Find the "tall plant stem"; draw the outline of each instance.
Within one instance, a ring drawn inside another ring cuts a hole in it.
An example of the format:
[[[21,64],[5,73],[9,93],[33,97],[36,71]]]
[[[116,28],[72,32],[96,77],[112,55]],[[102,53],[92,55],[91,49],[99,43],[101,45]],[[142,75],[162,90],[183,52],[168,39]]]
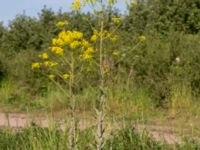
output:
[[[100,41],[100,45],[99,49],[100,53],[100,58],[99,56],[100,63],[99,67],[100,73],[100,96],[99,101],[98,118],[98,129],[97,134],[98,132],[97,150],[101,150],[103,145],[103,122],[104,110],[105,96],[104,81],[105,83],[104,74],[104,63],[103,65],[104,59],[103,42],[103,33],[104,23],[102,20],[101,25],[101,29],[100,34],[101,32]]]
[[[70,74],[69,89],[70,95],[71,111],[71,120],[70,135],[71,136],[70,141],[70,148],[71,150],[75,150],[77,149],[76,144],[77,144],[76,137],[76,111],[75,113],[76,109],[76,104],[74,94],[73,88],[74,82],[74,58],[72,53],[71,55],[71,64],[70,66],[71,70]]]

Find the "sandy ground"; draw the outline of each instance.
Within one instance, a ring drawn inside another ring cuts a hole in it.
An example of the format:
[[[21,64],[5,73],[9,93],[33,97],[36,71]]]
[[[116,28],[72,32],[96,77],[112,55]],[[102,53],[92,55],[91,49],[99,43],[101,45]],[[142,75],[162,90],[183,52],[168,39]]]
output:
[[[145,131],[147,131],[151,136],[154,140],[159,141],[164,141],[170,144],[181,143],[181,139],[179,135],[179,130],[173,127],[160,125],[152,125],[138,124],[133,126],[133,131],[138,132],[142,134]],[[12,129],[16,129],[23,128],[29,125],[33,122],[37,124],[42,127],[48,127],[50,126],[49,122],[52,122],[52,120],[42,117],[36,116],[38,117],[32,117],[32,116],[27,114],[11,113],[6,113],[0,112],[0,127],[11,127]],[[79,121],[79,127],[81,130],[85,130],[83,129],[93,126],[91,125],[96,125],[90,121],[89,121],[86,119],[84,119]],[[55,122],[59,124],[61,129],[63,129],[65,128],[64,124],[67,124],[62,120],[63,121],[54,120]]]

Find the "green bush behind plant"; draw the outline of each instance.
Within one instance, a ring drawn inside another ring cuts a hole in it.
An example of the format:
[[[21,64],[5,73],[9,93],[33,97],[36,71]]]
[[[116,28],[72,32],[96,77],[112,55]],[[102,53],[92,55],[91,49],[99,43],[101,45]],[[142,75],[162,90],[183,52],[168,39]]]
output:
[[[117,56],[122,58],[120,62],[115,62],[115,58],[111,56],[108,61],[110,69],[109,76],[107,80],[109,86],[115,87],[117,85],[127,85],[130,91],[134,91],[134,87],[144,90],[151,99],[154,104],[161,107],[166,102],[170,102],[171,96],[171,91],[175,84],[186,86],[190,89],[195,100],[199,96],[200,90],[200,38],[199,33],[200,25],[200,2],[197,0],[182,0],[174,1],[154,0],[152,1],[141,1],[136,8],[129,8],[127,13],[123,15],[123,22],[117,34],[121,37],[116,44],[110,45],[109,43],[106,45],[107,49],[114,48],[118,51],[128,50],[130,52],[125,56]],[[41,96],[45,96],[48,91],[48,81],[43,75],[31,70],[31,63],[36,59],[35,55],[48,49],[51,40],[59,31],[54,24],[59,20],[66,19],[70,21],[69,29],[80,30],[85,33],[86,38],[89,38],[92,32],[88,23],[88,19],[94,26],[96,19],[91,13],[79,14],[72,12],[64,13],[60,11],[56,13],[45,7],[39,14],[38,19],[27,16],[24,14],[16,16],[16,18],[10,22],[9,26],[5,27],[0,23],[0,80],[10,80],[20,92],[25,93],[29,92],[26,99],[29,101],[34,100],[37,95]],[[84,75],[88,79],[79,83],[80,88],[75,91],[80,94],[84,90],[92,87],[95,88],[98,73],[88,69]],[[137,36],[143,34],[148,38],[145,43],[133,49],[138,40]],[[112,15],[122,15],[116,10],[104,14],[109,22]]]

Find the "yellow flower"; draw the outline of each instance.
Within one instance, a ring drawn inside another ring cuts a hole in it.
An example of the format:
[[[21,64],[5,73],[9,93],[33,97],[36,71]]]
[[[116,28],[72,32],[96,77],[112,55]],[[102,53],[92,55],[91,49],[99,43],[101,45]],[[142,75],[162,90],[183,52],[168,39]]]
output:
[[[32,63],[32,69],[39,69],[41,67],[41,63],[37,62],[33,62],[35,63]]]
[[[60,46],[64,46],[65,44],[63,40],[59,38],[58,39],[54,38],[53,40],[52,38],[52,44],[55,45]]]
[[[68,32],[64,31],[61,31],[58,36],[58,38],[62,40],[65,44],[69,44],[70,43],[72,39],[71,36],[71,32],[67,31]]]
[[[42,64],[44,64],[44,66],[48,67],[50,65],[50,61],[46,61]]]
[[[62,27],[68,25],[68,21],[60,21],[56,23],[57,28],[58,27]]]
[[[114,23],[119,24],[121,22],[121,18],[119,17],[113,17],[112,20]]]
[[[80,44],[78,41],[73,41],[75,42],[70,43],[70,48],[73,49],[77,48]]]
[[[53,52],[59,55],[63,55],[64,49],[63,51],[62,47],[67,46],[69,46],[71,49],[75,49],[82,45],[85,47],[89,47],[90,45],[87,41],[83,39],[83,33],[78,31],[63,31],[65,30],[61,31],[58,35],[58,38],[54,38],[52,41],[52,43],[54,46],[55,47],[51,49],[52,51]]]
[[[75,2],[72,2],[71,7],[69,8],[74,9],[80,9],[81,7],[81,1],[79,0],[75,0]]]
[[[97,35],[96,34],[92,35],[91,40],[91,41],[95,42],[97,39]]]
[[[146,37],[142,35],[138,37],[138,38],[140,42],[144,42],[146,39]]]
[[[133,1],[130,3],[134,6],[137,6],[138,4],[138,2],[134,0],[135,1]]]
[[[49,64],[50,67],[54,67],[58,65],[58,63],[54,61],[50,62],[50,66]]]
[[[83,38],[83,33],[77,31],[73,31],[72,33],[72,37],[77,40]]]
[[[55,47],[51,47],[51,51],[56,54],[59,55],[61,55],[61,57],[64,53],[64,49],[63,48],[54,46]]]
[[[48,59],[49,57],[47,53],[42,53],[44,54],[40,54],[39,57],[40,58],[44,59]]]
[[[87,53],[83,53],[81,56],[81,58],[85,59],[86,60],[93,58],[92,57],[92,55]]]
[[[51,73],[48,77],[50,78],[48,79],[54,80],[56,76],[52,74]]]
[[[85,40],[84,39],[81,43],[83,47],[89,47],[90,45],[91,44],[87,41]]]
[[[94,48],[92,47],[90,47],[86,49],[86,52],[89,53],[93,53],[94,52]]]
[[[70,78],[70,74],[63,74],[63,78],[66,79]]]
[[[86,49],[80,57],[83,59],[91,59],[92,57],[93,52],[94,54],[94,48],[92,47],[90,47]]]
[[[49,67],[54,67],[58,65],[58,63],[54,61],[45,61],[44,64],[44,66]]]

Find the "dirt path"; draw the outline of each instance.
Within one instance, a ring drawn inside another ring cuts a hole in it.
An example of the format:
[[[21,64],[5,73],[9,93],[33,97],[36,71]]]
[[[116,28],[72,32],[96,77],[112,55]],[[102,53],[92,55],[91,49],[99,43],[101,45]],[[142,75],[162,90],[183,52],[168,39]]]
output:
[[[151,124],[151,125],[138,124],[133,127],[134,131],[141,133],[142,133],[145,131],[147,131],[151,136],[154,140],[159,141],[164,141],[170,144],[181,143],[180,133],[178,129],[174,127],[159,125],[155,125]],[[29,125],[33,122],[37,124],[42,127],[48,127],[50,122],[52,122],[53,121],[44,117],[38,117],[40,116],[34,117],[32,116],[27,114],[7,113],[0,112],[0,127],[10,127],[14,129],[23,128]],[[91,127],[95,123],[90,120],[89,122],[87,119],[83,119],[79,121],[79,127],[82,131],[83,130],[86,128]],[[62,120],[53,120],[60,124],[60,128],[63,129],[64,129],[64,124],[67,124]],[[187,132],[186,128],[184,132]]]
[[[180,132],[177,128],[169,126],[159,125],[152,125],[146,124],[148,125],[142,125],[140,124],[136,126],[135,129],[137,132],[142,133],[145,131],[147,131],[155,141],[164,141],[169,144],[181,144],[181,141]],[[184,131],[185,133],[188,132],[186,129]]]
[[[27,127],[29,125],[32,123],[34,123],[40,126],[46,128],[44,127],[49,127],[52,123],[56,123],[59,124],[61,129],[64,129],[65,127],[65,125],[68,120],[62,120],[58,118],[53,120],[50,118],[42,116],[33,116],[28,114],[16,113],[6,113],[0,112],[0,127],[10,127],[14,129]],[[89,127],[95,124],[92,124],[90,120],[86,118],[85,118],[79,121],[79,128],[82,130]]]

